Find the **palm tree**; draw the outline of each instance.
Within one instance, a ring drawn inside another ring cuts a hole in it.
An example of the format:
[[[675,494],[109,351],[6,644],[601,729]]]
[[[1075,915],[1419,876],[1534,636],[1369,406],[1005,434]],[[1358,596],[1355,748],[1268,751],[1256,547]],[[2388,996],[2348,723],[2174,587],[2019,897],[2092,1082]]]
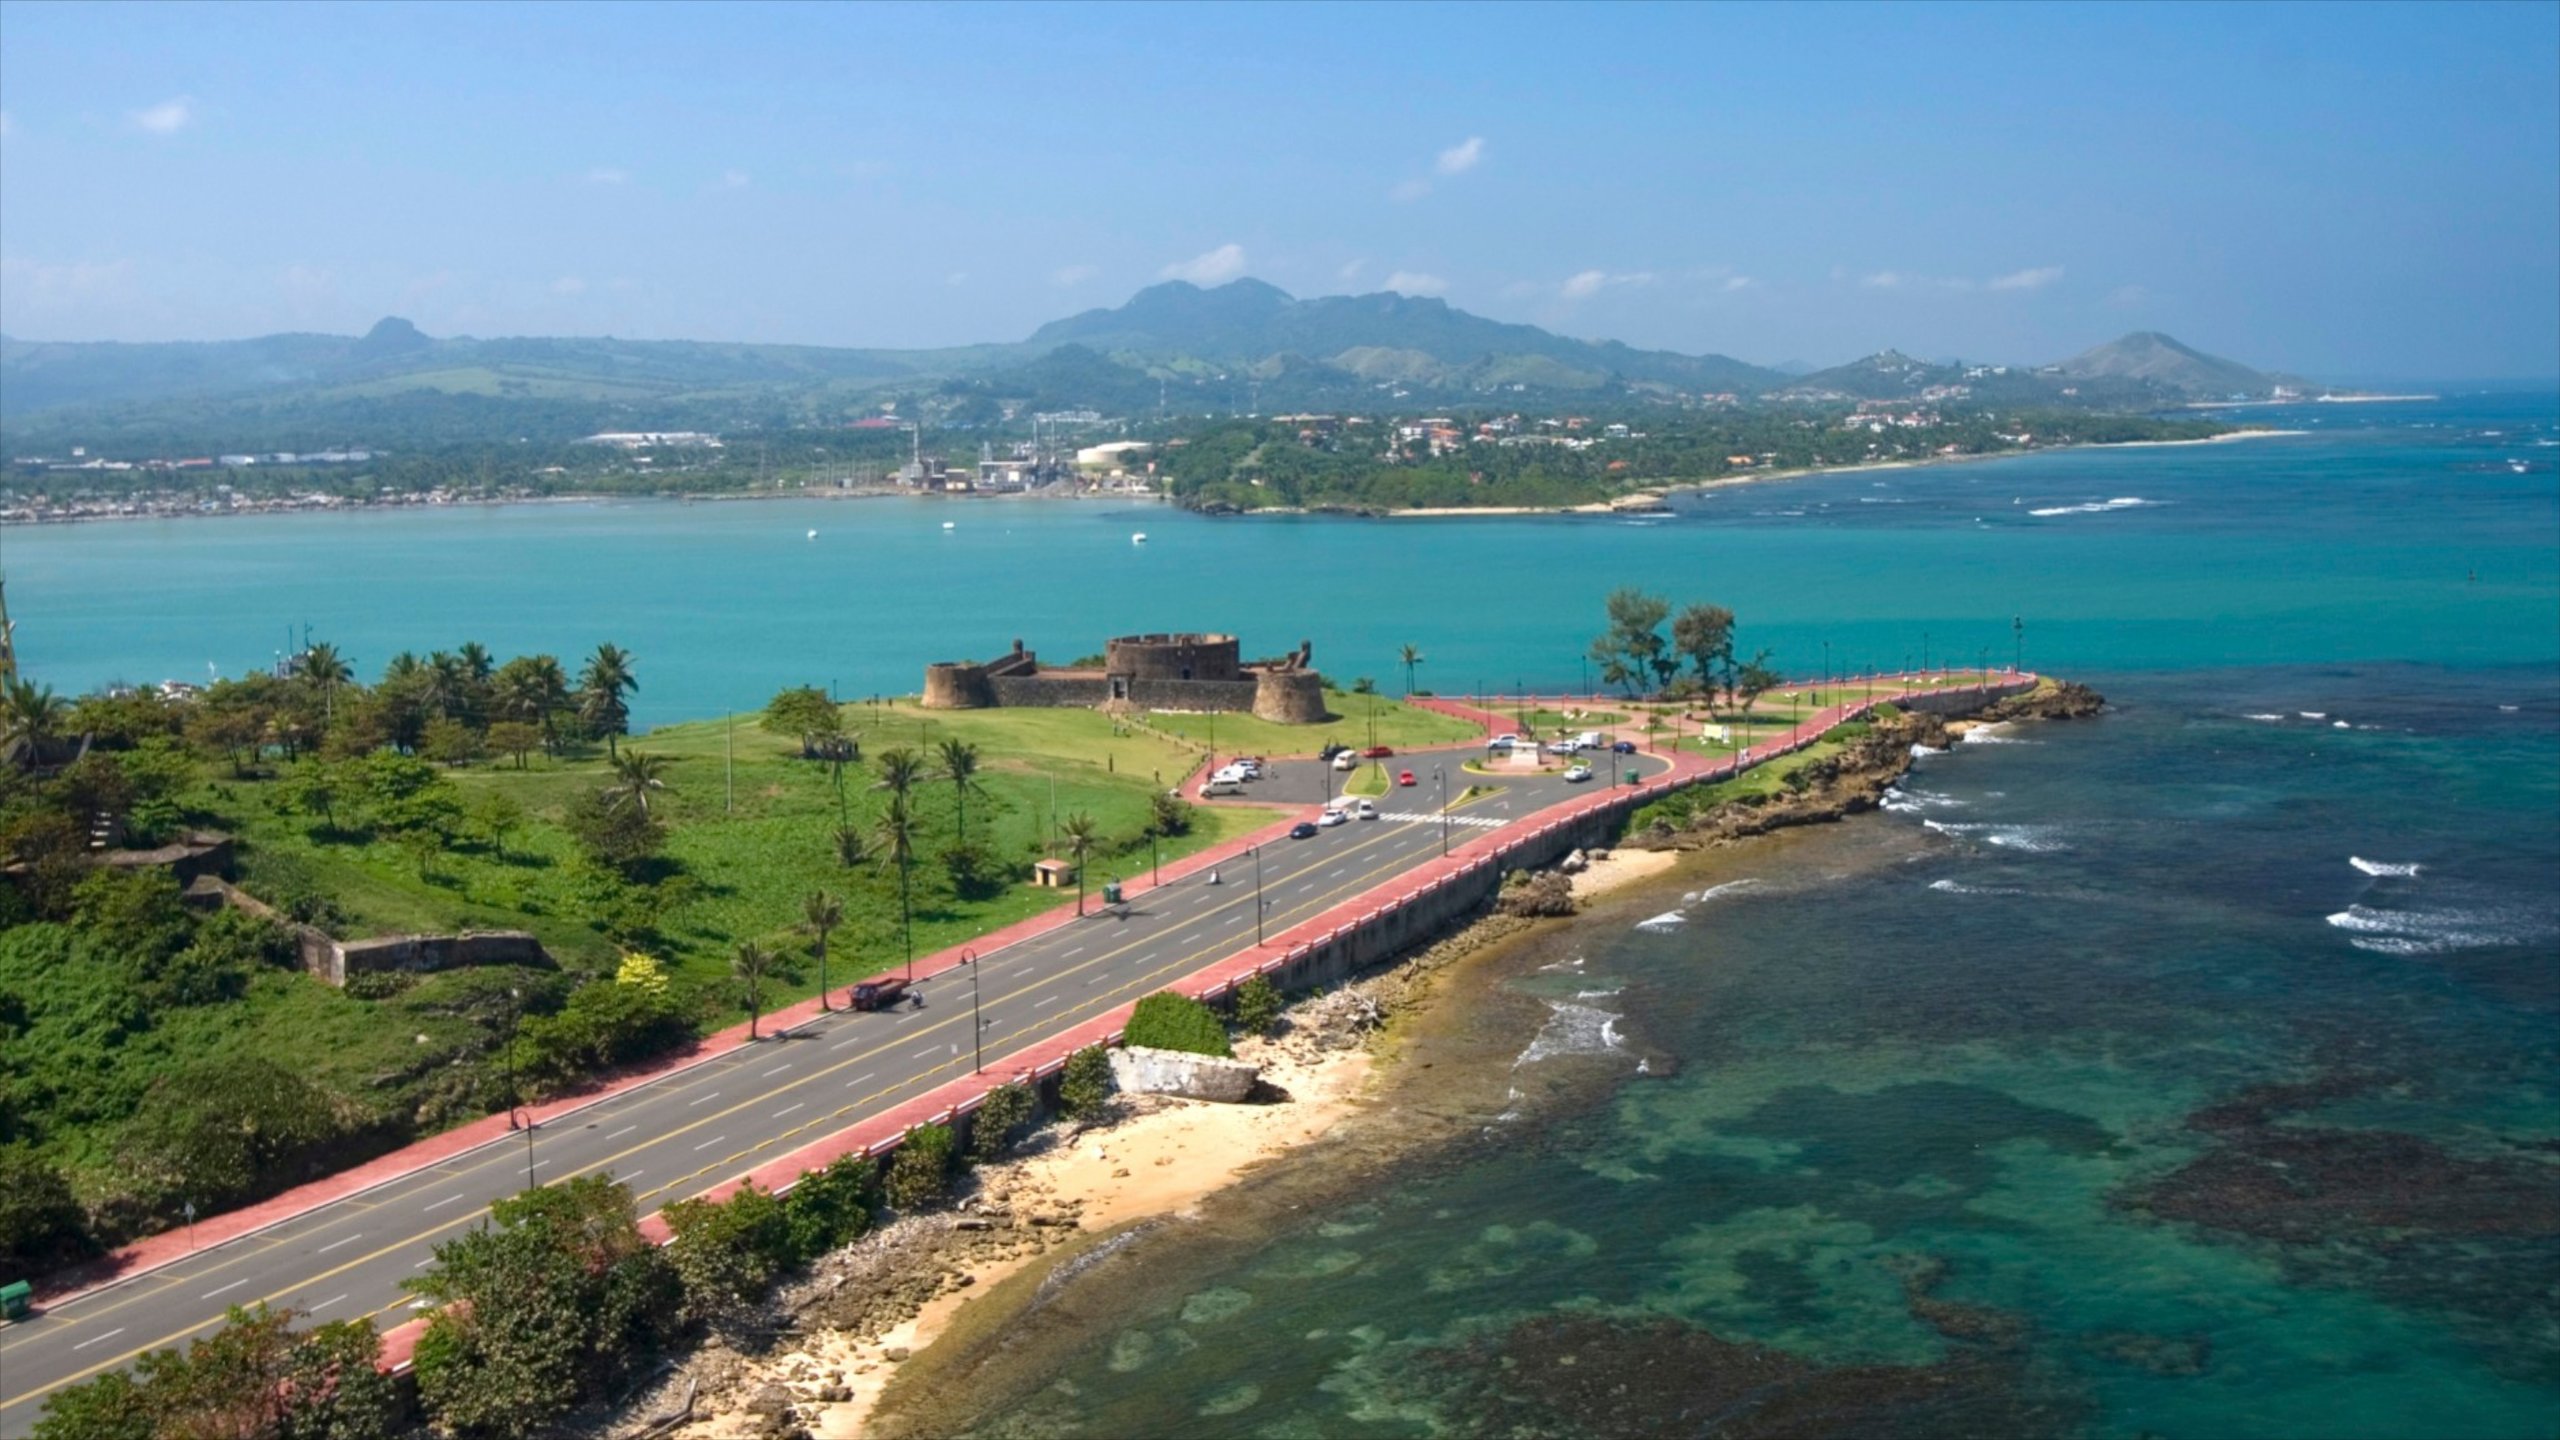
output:
[[[973,778],[980,767],[979,751],[974,744],[955,738],[939,742],[940,774],[954,784],[957,806],[957,840],[965,847],[965,801],[972,791],[983,791]]]
[[[732,974],[742,983],[746,1005],[750,1012],[750,1039],[757,1039],[761,1013],[761,985],[772,963],[772,956],[753,940],[739,942],[733,955]]]
[[[323,642],[310,645],[300,659],[300,673],[304,679],[322,690],[324,698],[324,720],[334,723],[334,693],[336,688],[353,680],[353,667],[332,644]]]
[[[607,737],[610,753],[618,753],[617,736],[628,731],[628,707],[624,695],[638,688],[630,655],[614,644],[600,644],[585,666],[580,679],[582,715],[593,728]]]
[[[1060,836],[1075,859],[1078,885],[1077,914],[1082,916],[1085,894],[1084,863],[1087,855],[1100,839],[1100,826],[1087,812],[1077,811],[1072,813],[1060,824]]]
[[[883,751],[877,758],[878,779],[872,788],[890,793],[894,802],[903,804],[926,775],[925,761],[917,752],[900,746]]]
[[[1415,690],[1415,670],[1426,658],[1416,645],[1408,643],[1401,646],[1398,659],[1407,671],[1406,695],[1409,699]]]
[[[492,699],[497,712],[509,719],[540,726],[546,753],[554,751],[557,717],[573,705],[567,674],[556,657],[542,654],[513,658],[498,669],[492,680]]]
[[[667,757],[636,750],[629,755],[614,755],[610,761],[612,777],[605,790],[613,809],[635,804],[644,816],[649,813],[649,793],[667,788],[661,777],[670,763]]]
[[[32,764],[40,762],[45,746],[62,732],[71,706],[47,685],[40,685],[23,677],[10,676],[0,688],[0,736],[10,757]]]
[[[882,864],[895,866],[899,878],[903,942],[909,976],[912,980],[912,922],[910,876],[920,827],[903,794],[893,795],[877,826],[878,853]]]
[[[435,651],[429,656],[425,666],[429,682],[428,694],[432,708],[440,715],[459,720],[466,718],[471,685],[467,666],[461,658],[449,652]]]
[[[843,922],[843,908],[841,900],[821,890],[812,892],[804,898],[804,921],[815,934],[815,952],[820,974],[819,998],[823,1012],[832,1008],[827,999],[827,974],[828,938],[831,931]]]
[[[487,648],[478,642],[472,641],[461,645],[457,653],[466,674],[472,681],[485,683],[490,680],[494,672],[494,660]]]

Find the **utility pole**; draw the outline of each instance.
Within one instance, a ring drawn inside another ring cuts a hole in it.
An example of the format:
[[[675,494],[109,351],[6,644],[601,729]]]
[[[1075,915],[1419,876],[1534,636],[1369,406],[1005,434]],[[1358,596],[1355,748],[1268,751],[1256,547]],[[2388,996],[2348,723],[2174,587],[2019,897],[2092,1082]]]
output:
[[[1444,770],[1438,766],[1434,767],[1434,777],[1440,793],[1440,808],[1441,854],[1445,858],[1449,852],[1450,813]]]
[[[973,1002],[973,1036],[974,1070],[979,1073],[983,1072],[983,1038],[982,997],[979,975],[979,962],[973,951],[964,949],[961,963],[968,968],[972,980]]]
[[[1252,851],[1255,862],[1256,885],[1255,894],[1255,913],[1257,946],[1264,944],[1264,918],[1262,846],[1255,846]]]

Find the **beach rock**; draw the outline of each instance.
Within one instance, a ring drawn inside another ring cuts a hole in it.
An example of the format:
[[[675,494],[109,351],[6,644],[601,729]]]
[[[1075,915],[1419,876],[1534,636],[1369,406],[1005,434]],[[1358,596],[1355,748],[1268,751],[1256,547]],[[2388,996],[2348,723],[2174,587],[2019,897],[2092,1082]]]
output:
[[[1565,874],[1556,872],[1516,872],[1496,901],[1497,913],[1520,918],[1562,917],[1577,913],[1571,883]]]
[[[889,1346],[882,1351],[882,1357],[885,1362],[893,1364],[902,1363],[911,1357],[911,1352],[909,1348],[904,1346]]]
[[[1222,1057],[1128,1045],[1110,1052],[1109,1059],[1116,1087],[1125,1094],[1164,1094],[1231,1103],[1245,1101],[1260,1078],[1260,1066]]]

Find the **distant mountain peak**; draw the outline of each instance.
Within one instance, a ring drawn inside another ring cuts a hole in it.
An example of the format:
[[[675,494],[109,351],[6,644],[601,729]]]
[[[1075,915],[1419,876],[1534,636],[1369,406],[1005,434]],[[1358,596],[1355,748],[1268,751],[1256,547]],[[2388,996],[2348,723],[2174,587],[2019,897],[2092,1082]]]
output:
[[[2076,378],[2133,380],[2190,395],[2261,395],[2273,390],[2277,378],[2239,363],[2199,351],[2160,331],[2137,331],[2067,359],[2056,367],[2062,375]]]
[[[410,321],[401,317],[384,317],[350,348],[349,359],[363,362],[411,353],[431,347],[433,342]]]

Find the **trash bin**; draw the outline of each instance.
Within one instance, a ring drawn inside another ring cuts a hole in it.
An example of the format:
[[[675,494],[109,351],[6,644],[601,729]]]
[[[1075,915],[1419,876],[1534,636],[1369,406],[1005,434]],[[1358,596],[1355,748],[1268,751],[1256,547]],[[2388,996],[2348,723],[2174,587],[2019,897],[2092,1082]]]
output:
[[[1121,883],[1115,880],[1106,883],[1103,889],[1103,899],[1106,904],[1115,905],[1124,903]]]
[[[0,1287],[0,1317],[13,1321],[26,1319],[31,1310],[32,1288],[29,1282],[17,1281]]]

